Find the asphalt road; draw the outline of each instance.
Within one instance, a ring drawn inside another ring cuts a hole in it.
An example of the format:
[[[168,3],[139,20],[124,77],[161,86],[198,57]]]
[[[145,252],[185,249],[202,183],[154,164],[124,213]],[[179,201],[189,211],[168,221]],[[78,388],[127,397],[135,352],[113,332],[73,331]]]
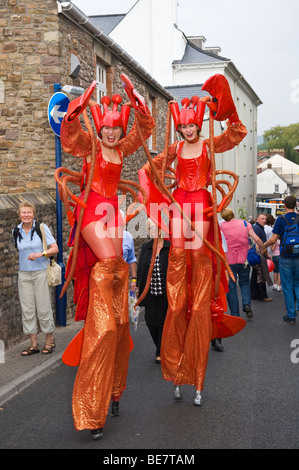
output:
[[[106,422],[103,439],[97,442],[91,441],[89,431],[74,431],[71,410],[72,389],[76,370],[62,364],[40,379],[3,405],[0,411],[0,449],[101,449],[113,456],[113,450],[155,450],[165,455],[171,448],[180,453],[201,449],[299,449],[299,319],[296,325],[283,324],[284,306],[283,293],[270,292],[275,301],[267,303],[253,301],[254,317],[238,335],[224,340],[225,352],[217,352],[211,349],[209,359],[202,407],[193,406],[194,387],[183,386],[184,399],[180,402],[173,401],[173,384],[162,379],[160,366],[154,362],[154,348],[145,324],[141,318],[136,332],[131,331],[135,347],[131,354],[127,388],[120,403],[120,416],[116,418],[109,415]]]

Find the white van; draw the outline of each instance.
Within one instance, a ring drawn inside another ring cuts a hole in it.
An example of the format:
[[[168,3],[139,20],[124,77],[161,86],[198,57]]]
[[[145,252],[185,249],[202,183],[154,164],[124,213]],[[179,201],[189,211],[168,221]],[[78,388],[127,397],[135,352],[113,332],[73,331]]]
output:
[[[284,205],[281,203],[275,203],[257,202],[256,205],[257,215],[261,213],[267,214],[271,214],[275,218],[284,214]]]

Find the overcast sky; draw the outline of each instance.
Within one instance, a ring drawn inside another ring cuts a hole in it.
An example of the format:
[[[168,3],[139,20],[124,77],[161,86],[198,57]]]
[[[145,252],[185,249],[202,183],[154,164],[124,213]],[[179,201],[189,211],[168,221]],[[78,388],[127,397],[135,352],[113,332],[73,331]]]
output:
[[[267,130],[278,125],[285,126],[299,122],[299,29],[298,25],[299,13],[299,0],[242,0],[178,0],[178,26],[187,36],[194,35],[203,35],[206,39],[205,46],[219,46],[221,50],[220,55],[230,59],[255,91],[263,103],[258,109],[258,134],[261,135]],[[72,0],[87,15],[118,13],[127,13],[137,0]]]

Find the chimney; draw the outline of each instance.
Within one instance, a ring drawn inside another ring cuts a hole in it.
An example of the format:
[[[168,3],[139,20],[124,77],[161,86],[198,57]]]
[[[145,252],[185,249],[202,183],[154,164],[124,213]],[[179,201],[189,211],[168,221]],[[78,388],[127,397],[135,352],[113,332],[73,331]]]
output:
[[[221,48],[218,46],[214,46],[216,47],[207,47],[206,46],[205,51],[215,54],[213,55],[219,55],[220,51],[221,53]]]
[[[221,53],[221,49],[219,46],[209,47],[205,47],[204,44],[206,42],[206,38],[203,36],[190,36],[186,38],[188,39],[188,41],[193,44],[197,47],[206,51],[214,54],[215,55],[219,55],[220,51]]]
[[[268,150],[261,150],[259,151],[258,152],[258,157],[268,157]]]
[[[285,154],[284,149],[271,149],[270,152],[270,156],[273,156],[277,154],[283,157],[285,156]]]
[[[189,36],[191,37],[187,37],[188,41],[192,43],[197,47],[203,49],[204,49],[204,43],[206,42],[206,38],[203,36]]]

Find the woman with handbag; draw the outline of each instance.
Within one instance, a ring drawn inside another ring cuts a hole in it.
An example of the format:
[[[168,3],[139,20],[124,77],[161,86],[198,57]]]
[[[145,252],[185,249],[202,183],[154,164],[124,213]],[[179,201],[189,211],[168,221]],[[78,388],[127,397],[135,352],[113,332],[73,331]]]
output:
[[[267,291],[267,284],[272,287],[273,283],[269,275],[268,266],[266,260],[269,256],[266,248],[262,251],[264,256],[261,256],[261,262],[253,267],[252,272],[250,284],[251,286],[251,298],[259,301],[268,302],[274,300],[268,296]],[[266,214],[260,213],[257,217],[256,221],[252,228],[256,235],[266,244],[267,238],[264,228],[267,222],[267,218]]]
[[[230,208],[226,208],[221,212],[221,216],[225,221],[220,224],[220,228],[226,240],[227,246],[227,250],[226,254],[229,265],[235,277],[236,281],[229,279],[229,290],[227,294],[227,299],[231,314],[234,316],[240,316],[239,309],[239,302],[237,290],[237,278],[239,279],[239,284],[241,292],[243,310],[246,314],[247,318],[252,318],[250,284],[249,276],[250,274],[250,265],[247,260],[248,248],[249,250],[248,236],[252,237],[262,251],[265,249],[262,241],[255,233],[250,223],[240,220],[234,218],[234,213]]]
[[[31,337],[31,345],[26,349],[22,351],[21,356],[29,356],[40,352],[37,342],[38,322],[42,332],[46,334],[46,341],[41,354],[48,354],[52,353],[55,347],[55,341],[53,335],[55,327],[51,304],[47,273],[48,257],[58,253],[58,247],[54,238],[51,233],[50,229],[44,223],[47,244],[49,248],[44,251],[41,234],[37,229],[39,225],[34,219],[36,211],[35,206],[28,201],[24,201],[18,206],[18,211],[21,222],[13,231],[15,243],[19,256],[18,288],[22,314],[23,333]]]

